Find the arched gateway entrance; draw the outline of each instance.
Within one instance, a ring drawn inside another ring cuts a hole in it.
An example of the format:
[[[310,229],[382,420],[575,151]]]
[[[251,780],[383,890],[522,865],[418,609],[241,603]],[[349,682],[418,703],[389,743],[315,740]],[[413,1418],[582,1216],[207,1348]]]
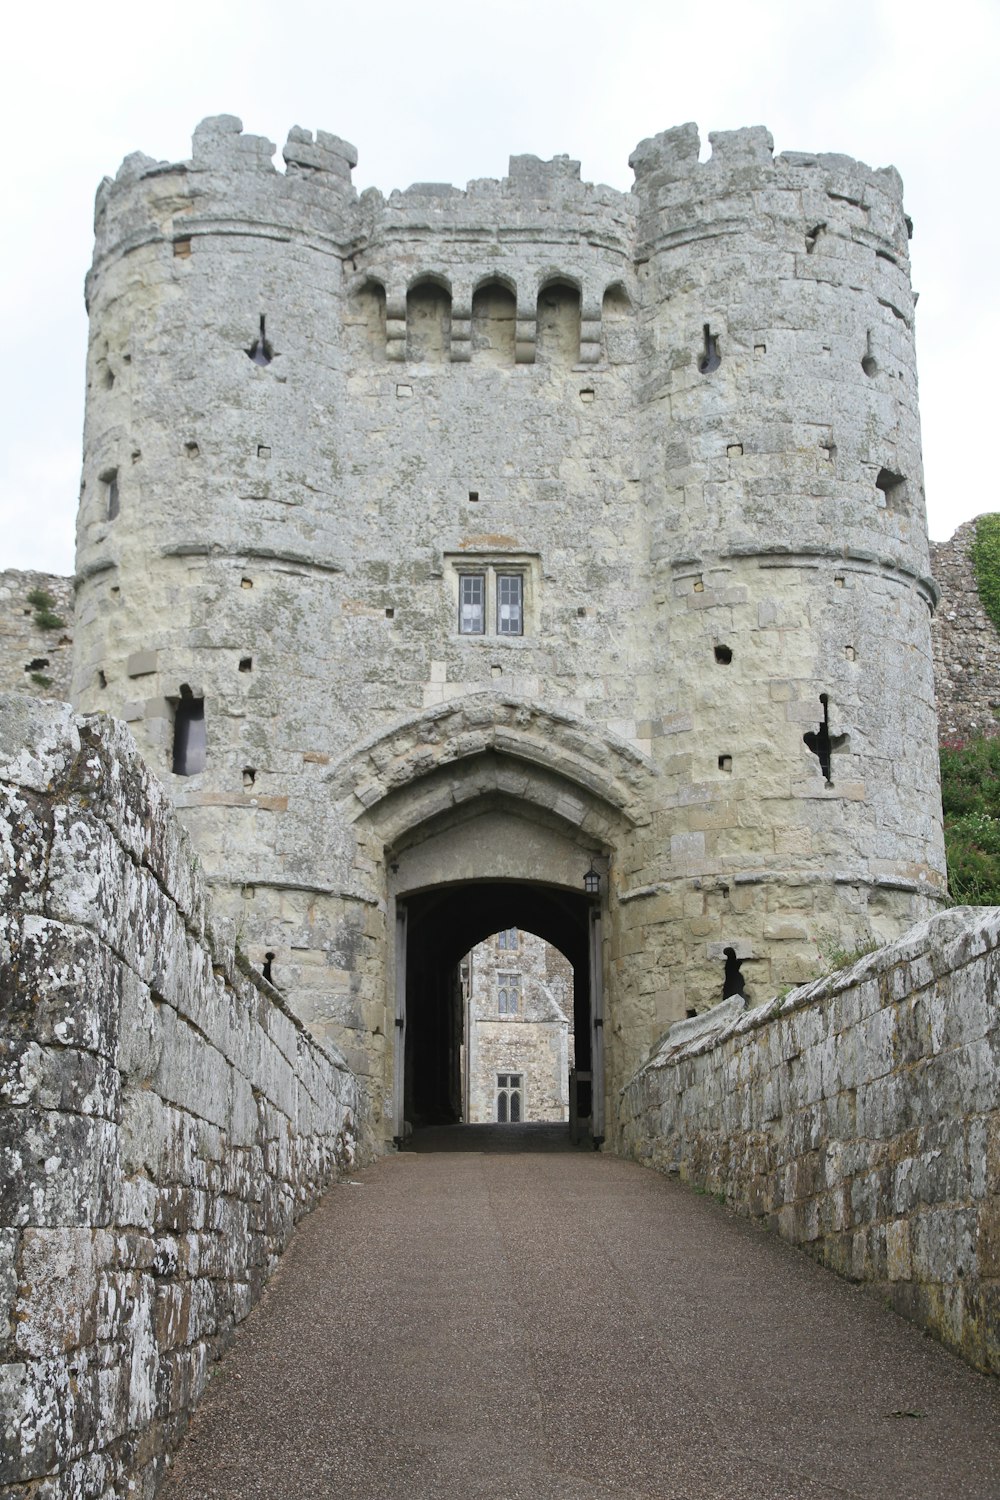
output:
[[[463,1117],[463,1054],[468,1044],[467,1017],[459,969],[462,958],[478,943],[499,929],[524,929],[557,947],[574,968],[573,1021],[575,1037],[575,1077],[583,1081],[574,1097],[575,1113],[587,1120],[595,1145],[603,1140],[603,994],[600,897],[540,880],[474,879],[414,891],[396,900],[396,1042],[394,1088],[396,1139],[402,1141],[406,1127],[455,1122]]]
[[[618,962],[618,871],[635,867],[637,834],[649,826],[657,768],[632,745],[568,713],[500,694],[476,693],[427,709],[367,742],[330,772],[331,789],[356,837],[355,875],[371,911],[385,912],[385,947],[371,974],[377,984],[384,973],[385,1037],[381,1118],[388,1138],[404,1139],[407,1119],[456,1119],[459,1113],[461,1017],[457,999],[459,961],[477,942],[504,927],[520,927],[555,945],[571,963],[575,973],[574,1020],[577,1071],[592,1074],[591,1133],[605,1135],[604,1021],[629,1024],[608,981]],[[599,893],[587,895],[583,879],[593,865],[601,875]]]

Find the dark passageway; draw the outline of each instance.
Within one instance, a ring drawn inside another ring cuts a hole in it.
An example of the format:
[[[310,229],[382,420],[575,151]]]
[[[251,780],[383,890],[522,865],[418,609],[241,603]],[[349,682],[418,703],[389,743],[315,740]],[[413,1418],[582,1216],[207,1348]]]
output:
[[[438,886],[406,897],[405,1118],[414,1129],[458,1123],[462,1113],[461,1051],[463,1039],[463,1012],[459,967],[462,959],[475,945],[502,928],[515,927],[531,932],[559,949],[574,969],[573,1015],[577,1072],[590,1073],[591,1043],[589,933],[593,901],[581,893],[540,883],[486,880]],[[589,1097],[581,1098],[580,1115],[590,1115]]]

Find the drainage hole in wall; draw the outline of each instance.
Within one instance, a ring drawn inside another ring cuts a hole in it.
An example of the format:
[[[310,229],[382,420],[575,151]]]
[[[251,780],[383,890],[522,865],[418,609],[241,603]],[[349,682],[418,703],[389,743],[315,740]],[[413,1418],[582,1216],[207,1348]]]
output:
[[[733,657],[732,649],[723,644],[717,644],[714,648],[714,656],[717,663],[726,665],[731,664]]]
[[[252,669],[252,658],[248,656],[241,658],[239,662],[239,672],[250,672]]]

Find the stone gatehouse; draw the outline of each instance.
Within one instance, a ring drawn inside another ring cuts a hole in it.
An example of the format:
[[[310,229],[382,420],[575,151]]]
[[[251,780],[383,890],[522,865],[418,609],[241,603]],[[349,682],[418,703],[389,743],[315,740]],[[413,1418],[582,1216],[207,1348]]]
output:
[[[814,974],[817,948],[889,939],[938,906],[944,890],[929,619],[936,591],[928,575],[905,213],[898,174],[833,155],[774,152],[766,129],[715,133],[706,163],[693,124],[666,131],[636,147],[631,194],[582,182],[576,161],[515,156],[506,179],[355,193],[354,148],[335,136],[292,129],[276,171],[272,144],[223,115],[197,127],[191,160],[169,164],[135,153],[98,189],[75,619],[74,705],[125,719],[188,829],[215,895],[249,955],[318,1038],[338,1047],[358,1077],[379,1139],[401,1139],[409,1118],[458,1114],[461,1094],[461,957],[491,932],[516,925],[553,944],[573,967],[576,1067],[593,1076],[593,1136],[615,1131],[606,1107],[671,1022],[712,1006],[734,985],[758,999]]]

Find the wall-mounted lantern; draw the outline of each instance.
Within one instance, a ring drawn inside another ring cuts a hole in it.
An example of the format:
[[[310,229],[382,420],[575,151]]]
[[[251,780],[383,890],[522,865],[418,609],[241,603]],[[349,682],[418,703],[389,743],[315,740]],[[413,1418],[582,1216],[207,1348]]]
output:
[[[590,867],[583,878],[583,882],[586,894],[590,896],[595,896],[599,894],[601,879],[599,872],[595,869],[592,861]]]

